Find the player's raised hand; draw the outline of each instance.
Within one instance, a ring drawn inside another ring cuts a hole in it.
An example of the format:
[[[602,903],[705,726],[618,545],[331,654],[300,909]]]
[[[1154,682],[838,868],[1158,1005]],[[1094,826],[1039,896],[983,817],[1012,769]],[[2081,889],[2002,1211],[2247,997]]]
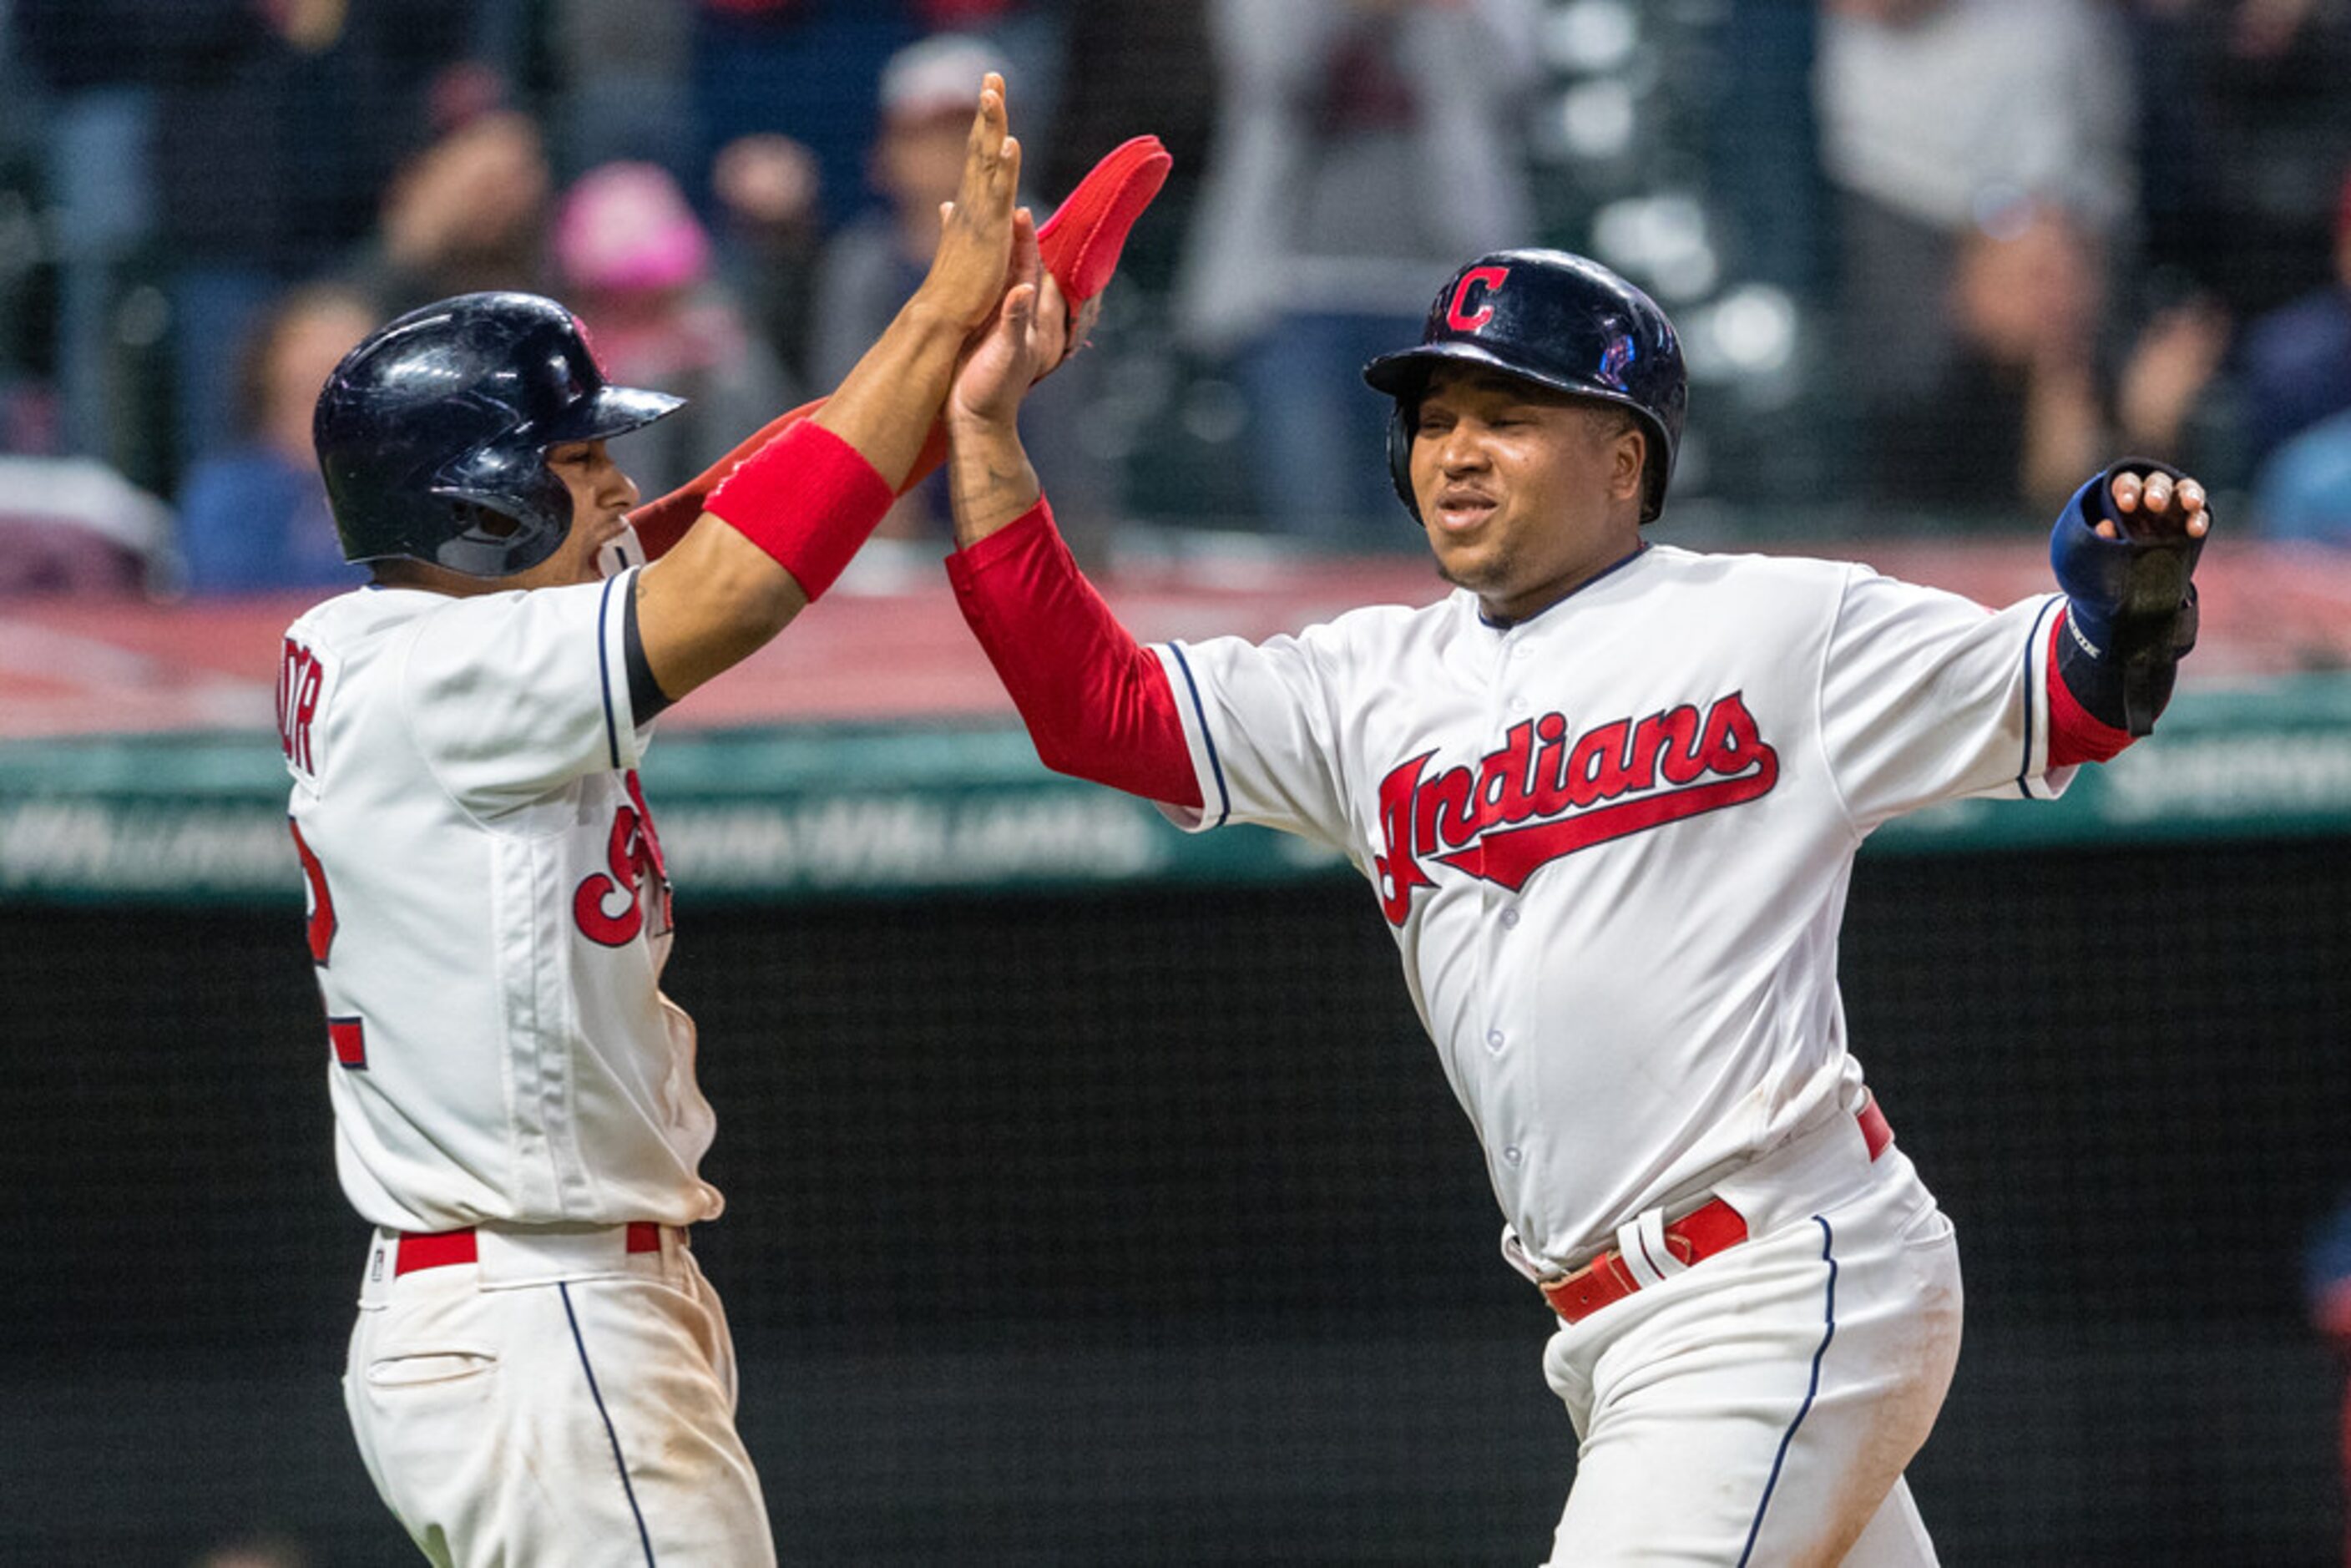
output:
[[[2171,475],[2158,470],[2143,474],[2126,468],[2116,471],[2109,483],[2109,494],[2116,520],[2101,520],[2095,531],[2105,538],[2157,538],[2180,536],[2201,540],[2210,528],[2205,489],[2194,477],[2183,476],[2175,480]]]
[[[958,366],[945,411],[950,424],[975,421],[1009,427],[1028,387],[1062,360],[1070,321],[1059,300],[1045,298],[1052,281],[1041,266],[1031,214],[1024,207],[1015,213],[1008,286],[993,319],[971,342]]]
[[[967,144],[966,159],[956,196],[942,205],[942,232],[938,246],[918,296],[946,317],[969,330],[987,322],[1003,297],[1011,242],[1014,206],[1020,173],[1020,146],[1009,133],[1003,77],[992,71],[985,77]]]

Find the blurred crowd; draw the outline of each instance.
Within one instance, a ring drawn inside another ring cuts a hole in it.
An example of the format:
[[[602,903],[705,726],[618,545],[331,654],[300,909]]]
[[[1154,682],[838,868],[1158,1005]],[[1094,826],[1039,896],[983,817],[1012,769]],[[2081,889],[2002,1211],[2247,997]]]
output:
[[[1157,527],[1254,533],[1311,548],[1411,549],[1379,453],[1385,407],[1355,375],[1364,359],[1413,339],[1433,284],[1478,250],[1535,242],[1593,253],[1649,288],[1683,326],[1696,388],[1675,503],[1723,528],[2036,528],[2096,464],[2126,452],[2171,459],[2208,479],[2233,531],[2351,543],[2351,13],[2339,0],[1766,0],[1670,8],[1601,0],[0,0],[0,592],[239,593],[348,581],[308,452],[308,411],[329,369],[376,321],[444,294],[496,287],[549,292],[580,312],[614,377],[688,395],[687,412],[615,446],[649,497],[679,483],[779,411],[833,384],[921,277],[981,71],[1005,69],[1039,214],[1125,136],[1154,131],[1176,153],[1176,177],[1134,240],[1095,348],[1033,402],[1034,441],[1073,539],[1099,559]],[[935,555],[946,534],[940,497],[917,491],[883,531]]]

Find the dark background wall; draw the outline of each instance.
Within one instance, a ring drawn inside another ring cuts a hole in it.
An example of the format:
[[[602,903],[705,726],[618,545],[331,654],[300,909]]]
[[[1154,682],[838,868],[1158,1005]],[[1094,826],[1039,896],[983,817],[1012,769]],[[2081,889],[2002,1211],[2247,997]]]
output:
[[[788,1559],[807,1563],[1529,1563],[1541,1557],[1573,1469],[1572,1434],[1538,1374],[1547,1314],[1494,1250],[1499,1222],[1464,1123],[1411,1016],[1385,934],[1359,885],[1343,880],[1283,888],[716,908],[686,902],[670,988],[696,1015],[721,1135],[706,1167],[731,1206],[695,1243],[727,1302],[745,1367],[743,1418]],[[2033,854],[1864,858],[1847,925],[1844,975],[1854,1039],[1902,1139],[1961,1227],[1969,1335],[1953,1396],[1912,1480],[1947,1563],[2283,1565],[2339,1562],[2335,1368],[2304,1321],[2299,1258],[2310,1227],[2351,1188],[2342,1023],[2351,989],[2351,845],[2312,841]],[[7,1087],[0,1120],[0,1563],[183,1564],[222,1541],[268,1530],[332,1565],[412,1561],[355,1459],[335,1388],[364,1239],[333,1186],[322,1038],[298,912],[12,907],[0,913]]]

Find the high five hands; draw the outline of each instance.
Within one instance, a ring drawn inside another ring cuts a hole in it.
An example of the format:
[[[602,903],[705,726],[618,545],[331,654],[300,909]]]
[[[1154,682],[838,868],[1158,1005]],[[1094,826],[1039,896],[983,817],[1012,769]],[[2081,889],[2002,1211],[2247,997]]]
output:
[[[941,236],[929,270],[916,298],[967,332],[988,323],[1005,297],[1013,238],[1021,161],[1020,142],[1009,133],[1004,79],[993,71],[985,77],[967,143],[966,159],[956,196],[941,205]]]
[[[1007,287],[993,319],[968,345],[950,392],[946,413],[951,428],[962,421],[1011,425],[1028,388],[1063,359],[1074,328],[1081,329],[1084,318],[1073,324],[1061,302],[1058,287],[1041,265],[1032,216],[1024,207],[1014,215]],[[1086,313],[1099,309],[1099,299],[1088,303]]]

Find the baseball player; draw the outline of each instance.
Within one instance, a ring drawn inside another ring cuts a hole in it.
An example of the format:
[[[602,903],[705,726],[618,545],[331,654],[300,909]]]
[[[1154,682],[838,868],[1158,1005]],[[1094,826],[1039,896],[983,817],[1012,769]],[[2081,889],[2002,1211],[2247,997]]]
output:
[[[775,1561],[759,1485],[735,1428],[736,1373],[725,1316],[688,1249],[686,1227],[718,1217],[722,1196],[697,1174],[715,1121],[695,1081],[694,1024],[658,988],[672,934],[671,888],[637,768],[657,713],[763,644],[831,583],[917,465],[967,333],[988,320],[1006,287],[1013,238],[1036,254],[998,77],[979,90],[960,187],[922,287],[826,403],[689,489],[690,526],[655,507],[638,548],[661,559],[613,569],[639,495],[604,444],[673,411],[679,399],[607,384],[575,319],[555,302],[522,294],[464,295],[403,316],[369,337],[338,366],[317,405],[316,444],[347,557],[371,565],[373,582],[306,612],[285,635],[278,703],[295,839],[308,887],[308,941],[328,1017],[338,1169],[348,1199],[374,1227],[343,1386],[360,1451],[382,1498],[428,1558],[442,1564],[757,1563]],[[1134,210],[1083,204],[1057,236],[1056,329],[1105,281]]]
[[[1395,938],[1412,998],[1480,1139],[1506,1224],[1502,1249],[1558,1316],[1543,1365],[1582,1441],[1552,1559],[1558,1563],[1925,1564],[1935,1557],[1901,1478],[1942,1404],[1960,1339],[1961,1288],[1953,1229],[1898,1146],[1848,1047],[1834,974],[1838,927],[1855,851],[1894,814],[1963,795],[2047,799],[2153,724],[2194,630],[2189,573],[2209,524],[2199,485],[2158,464],[2126,462],[2084,486],[2055,525],[2053,559],[2063,590],[1996,611],[1846,563],[1697,553],[1644,538],[1667,497],[1687,387],[1676,332],[1651,299],[1602,267],[1554,250],[1481,256],[1438,291],[1418,344],[1372,361],[1365,380],[1395,401],[1389,458],[1395,486],[1456,592],[1428,608],[1371,607],[1259,645],[1230,638],[1139,648],[1071,564],[1019,441],[1014,415],[1050,329],[1019,287],[959,373],[946,409],[960,551],[948,561],[955,591],[1050,766],[1147,797],[1193,829],[1251,821],[1297,833],[1351,856]]]

